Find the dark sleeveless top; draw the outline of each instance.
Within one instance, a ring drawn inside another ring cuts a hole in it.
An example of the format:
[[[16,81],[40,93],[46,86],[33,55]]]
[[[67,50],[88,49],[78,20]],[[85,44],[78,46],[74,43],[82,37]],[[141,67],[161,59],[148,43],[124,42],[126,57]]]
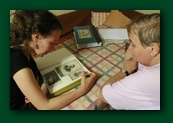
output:
[[[25,55],[24,55],[22,51],[18,49],[10,48],[10,109],[13,110],[22,108],[23,105],[25,105],[25,97],[21,91],[18,87],[16,83],[13,78],[14,74],[20,70],[24,68],[29,68],[33,71],[35,78],[39,77],[40,82],[38,83],[41,85],[43,81],[43,79],[41,75],[33,58],[31,57],[33,56],[30,56],[30,60],[29,61]],[[22,81],[25,83],[25,80]]]

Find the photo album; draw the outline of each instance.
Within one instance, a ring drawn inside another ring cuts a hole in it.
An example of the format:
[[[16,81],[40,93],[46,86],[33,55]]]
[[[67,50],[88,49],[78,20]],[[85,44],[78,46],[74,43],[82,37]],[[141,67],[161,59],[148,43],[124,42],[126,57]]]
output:
[[[51,95],[56,96],[61,94],[79,85],[80,85],[81,75],[81,74],[83,71],[87,74],[90,74],[90,72],[74,55],[69,51],[65,48],[61,48],[48,54],[43,57],[39,57],[35,58],[38,68],[43,77],[45,83]]]

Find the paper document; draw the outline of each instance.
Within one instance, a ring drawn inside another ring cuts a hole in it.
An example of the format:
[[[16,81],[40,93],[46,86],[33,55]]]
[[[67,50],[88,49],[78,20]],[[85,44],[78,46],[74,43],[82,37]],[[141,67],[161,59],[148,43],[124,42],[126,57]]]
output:
[[[127,29],[98,29],[99,34],[101,35],[103,39],[129,39]]]

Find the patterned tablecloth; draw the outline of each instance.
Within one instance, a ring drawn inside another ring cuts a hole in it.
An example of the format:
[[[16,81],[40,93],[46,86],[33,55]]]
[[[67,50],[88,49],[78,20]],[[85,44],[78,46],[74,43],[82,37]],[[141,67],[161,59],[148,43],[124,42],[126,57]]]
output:
[[[111,110],[112,108],[108,105],[104,104],[100,99],[99,96],[99,92],[101,87],[105,82],[107,80],[112,76],[118,72],[123,66],[124,57],[125,47],[125,43],[117,44],[105,44],[101,47],[89,48],[87,49],[77,50],[75,42],[73,38],[63,42],[60,44],[58,44],[57,48],[65,47],[77,57],[88,69],[96,73],[97,73],[98,77],[96,84],[93,87],[88,93],[81,97],[64,108],[61,110]],[[77,87],[73,89],[69,91],[71,91],[77,88],[79,87]]]

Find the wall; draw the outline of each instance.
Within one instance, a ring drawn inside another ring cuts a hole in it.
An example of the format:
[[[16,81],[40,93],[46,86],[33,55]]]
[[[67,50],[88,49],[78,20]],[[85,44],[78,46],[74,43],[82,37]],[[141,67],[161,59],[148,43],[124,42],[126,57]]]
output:
[[[59,15],[67,13],[74,11],[76,10],[48,10],[51,12],[56,15]],[[156,13],[160,13],[160,10],[135,10],[137,11],[145,14]],[[14,10],[10,10],[10,13],[16,11]]]
[[[160,10],[136,10],[136,11],[146,14],[156,13],[160,13]]]
[[[56,15],[60,15],[66,13],[68,13],[76,10],[48,10],[51,12]],[[156,13],[160,13],[160,10],[136,10],[136,11],[146,14]]]
[[[51,12],[56,15],[66,14],[67,13],[75,11],[76,10],[48,10]],[[14,12],[16,10],[10,10],[10,14]],[[10,17],[10,21],[11,23],[11,18],[13,17]]]
[[[56,15],[59,15],[71,12],[76,11],[74,10],[48,10],[51,12]]]
[[[76,11],[74,10],[48,10],[51,12],[56,15],[59,15],[71,12]],[[160,10],[135,10],[137,11],[145,14],[156,13],[160,13]],[[16,10],[10,10],[10,13],[14,12]],[[11,16],[10,18],[10,23],[11,21]]]

